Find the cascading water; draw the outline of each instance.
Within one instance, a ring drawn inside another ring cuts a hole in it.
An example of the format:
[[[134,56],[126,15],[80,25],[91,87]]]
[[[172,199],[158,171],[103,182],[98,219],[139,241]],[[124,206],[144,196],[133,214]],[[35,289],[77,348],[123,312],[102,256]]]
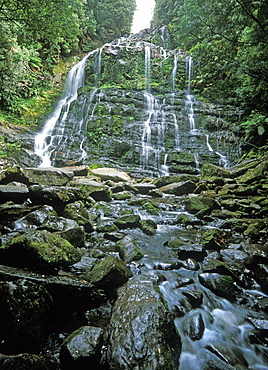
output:
[[[193,69],[193,61],[191,56],[189,56],[186,61],[186,71],[187,81],[186,104],[186,110],[188,117],[190,129],[190,134],[193,135],[198,135],[202,134],[202,130],[197,130],[196,127],[195,120],[194,103],[195,97],[191,93],[191,84]],[[229,162],[226,156],[225,156],[218,152],[214,150],[210,144],[209,139],[209,135],[204,133],[205,137],[206,145],[207,149],[210,153],[214,153],[221,158],[219,160],[219,165],[225,168],[229,168]],[[196,160],[196,168],[199,170],[198,154],[194,152],[194,156]]]
[[[96,52],[94,51],[85,56],[82,60],[73,67],[68,74],[65,88],[65,92],[56,107],[52,114],[45,123],[43,129],[35,138],[35,146],[34,150],[36,155],[40,157],[41,161],[40,167],[51,167],[51,155],[55,148],[62,144],[66,138],[64,134],[65,126],[65,122],[72,102],[76,101],[78,89],[84,85],[84,68],[88,57]],[[81,122],[78,123],[76,132],[81,132]],[[86,155],[83,148],[82,151],[82,156]],[[83,142],[83,138],[82,140],[79,142]]]
[[[226,157],[220,154],[220,149],[217,144],[217,152],[213,148],[201,128],[196,129],[196,121],[195,106],[200,105],[191,92],[191,86],[193,59],[179,50],[168,50],[163,47],[132,37],[122,37],[90,53],[79,62],[70,72],[67,78],[65,92],[52,114],[46,121],[43,130],[35,137],[35,154],[41,158],[41,166],[57,166],[86,163],[92,155],[88,156],[90,140],[97,133],[102,131],[101,127],[94,131],[94,124],[100,122],[99,112],[107,112],[107,119],[102,118],[101,125],[115,122],[114,118],[118,113],[118,107],[114,108],[114,102],[118,93],[114,94],[107,86],[114,86],[113,79],[118,77],[117,85],[121,86],[120,68],[126,80],[130,79],[134,68],[140,71],[142,65],[138,59],[132,64],[127,58],[127,53],[143,58],[143,73],[138,80],[138,86],[131,86],[132,90],[122,94],[124,102],[129,95],[133,93],[134,105],[136,101],[135,95],[142,94],[144,104],[141,118],[125,127],[125,131],[135,137],[135,143],[132,137],[127,138],[133,147],[128,149],[130,153],[135,152],[139,146],[139,155],[134,157],[139,159],[140,168],[149,172],[153,175],[165,173],[178,171],[176,161],[181,164],[180,153],[189,153],[192,157],[192,162],[197,164],[196,168],[202,165],[202,158],[198,157],[202,153],[207,152],[213,160],[218,156],[221,164],[228,165],[228,161]],[[83,87],[86,64],[87,69],[86,78],[92,83],[78,93],[79,88]],[[165,86],[159,86],[158,77],[166,71]],[[106,63],[109,58],[113,60],[110,68],[117,68],[106,70]],[[112,137],[107,139],[106,148],[102,146],[100,150],[105,149],[111,144]],[[154,73],[155,66],[160,66],[157,78]],[[167,30],[161,29],[161,38]],[[122,120],[127,121],[126,116],[123,112]],[[95,140],[100,146],[102,138]],[[107,98],[107,91],[114,96]],[[183,92],[186,82],[186,98]],[[191,126],[187,133],[187,122]],[[136,113],[130,113],[132,120]],[[106,136],[112,133],[108,128]],[[192,173],[196,173],[194,167],[194,163]],[[119,137],[115,143],[121,141]]]

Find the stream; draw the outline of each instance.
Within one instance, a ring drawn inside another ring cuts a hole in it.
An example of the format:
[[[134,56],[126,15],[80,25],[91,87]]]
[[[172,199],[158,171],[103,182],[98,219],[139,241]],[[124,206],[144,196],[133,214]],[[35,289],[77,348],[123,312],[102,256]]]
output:
[[[126,234],[132,235],[144,256],[141,260],[130,263],[133,274],[147,273],[157,280],[162,294],[171,312],[173,312],[175,325],[181,337],[182,347],[179,370],[227,369],[249,369],[260,370],[268,369],[267,349],[263,345],[252,344],[251,337],[254,332],[254,326],[247,320],[250,314],[245,304],[233,303],[228,299],[218,296],[201,284],[199,275],[202,274],[203,262],[190,258],[178,260],[178,250],[167,245],[169,241],[179,238],[182,242],[191,245],[198,243],[202,229],[214,228],[220,224],[211,223],[201,227],[180,227],[176,221],[179,215],[183,214],[191,217],[180,205],[180,198],[171,196],[166,196],[160,200],[154,199],[161,210],[158,216],[149,215],[146,211],[134,210],[143,219],[153,219],[157,224],[156,235],[148,236],[138,229],[127,230]],[[241,297],[245,296],[253,303],[256,297],[263,298],[268,296],[261,292],[257,283],[250,289],[239,289]],[[114,210],[114,215],[132,208],[124,202],[114,201],[108,206]],[[239,249],[241,243],[245,242],[238,237],[230,247]],[[110,217],[102,216],[102,222],[113,221]],[[215,258],[217,252],[211,251],[205,259],[210,255]],[[221,359],[220,364],[214,359]],[[107,252],[107,246],[103,249]]]

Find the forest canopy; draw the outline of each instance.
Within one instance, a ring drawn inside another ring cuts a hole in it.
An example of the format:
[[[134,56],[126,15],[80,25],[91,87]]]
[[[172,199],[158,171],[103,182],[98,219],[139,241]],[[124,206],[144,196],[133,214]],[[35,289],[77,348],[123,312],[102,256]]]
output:
[[[0,0],[0,109],[6,111],[17,113],[23,104],[23,99],[27,99],[38,94],[49,82],[52,71],[52,66],[62,58],[68,56],[86,52],[103,43],[130,31],[136,4],[135,0],[21,0]]]
[[[245,110],[245,122],[241,125],[245,131],[245,138],[256,148],[260,147],[267,151],[268,129],[268,5],[267,0],[156,0],[156,4],[153,22],[154,26],[168,25],[175,47],[182,48],[190,52],[195,62],[194,83],[195,91],[212,102],[220,102],[238,104],[243,106]]]

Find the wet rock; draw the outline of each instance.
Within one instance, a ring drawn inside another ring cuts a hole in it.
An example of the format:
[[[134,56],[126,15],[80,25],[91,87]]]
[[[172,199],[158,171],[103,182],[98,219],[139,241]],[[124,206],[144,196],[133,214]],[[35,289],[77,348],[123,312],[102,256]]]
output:
[[[212,210],[216,209],[220,209],[220,204],[212,197],[200,195],[196,196],[192,196],[185,200],[185,209],[190,213],[195,214],[201,211],[210,213]]]
[[[131,193],[127,191],[122,191],[124,192],[119,192],[113,195],[113,198],[116,200],[126,200],[131,198],[132,196],[132,194]]]
[[[259,309],[260,309],[266,312],[267,314],[268,312],[268,298],[264,297],[266,298],[263,298],[259,299],[257,304]]]
[[[200,273],[199,276],[200,283],[218,295],[226,298],[230,300],[234,300],[235,298],[236,292],[236,288],[232,277],[227,275],[223,275],[216,273]]]
[[[221,358],[210,351],[206,349],[205,349],[200,353],[198,362],[201,370],[235,370],[235,368]]]
[[[237,181],[248,184],[252,184],[254,182],[259,182],[262,178],[266,179],[267,178],[268,168],[268,159],[266,158],[262,158],[261,162],[259,159],[259,164],[256,160],[256,162],[253,168],[249,168],[241,177],[237,179]],[[253,163],[254,162],[250,163],[253,164]]]
[[[101,201],[110,202],[112,198],[112,193],[109,187],[103,184],[103,183],[90,178],[83,177],[79,178],[77,177],[67,185],[72,186],[80,189],[86,192],[87,196],[92,198],[96,201]]]
[[[268,247],[261,244],[242,244],[243,251],[249,256],[246,258],[245,263],[249,268],[254,268],[255,270],[255,266],[259,264],[266,264],[268,265]]]
[[[232,177],[232,172],[229,170],[209,163],[204,163],[202,167],[202,172],[201,174],[202,178],[209,178],[213,177],[228,178]]]
[[[176,221],[176,224],[180,224],[184,226],[200,226],[204,224],[204,222],[203,221],[196,218],[190,218],[183,214],[182,214],[180,215],[179,215]]]
[[[91,173],[97,176],[103,180],[103,181],[110,180],[114,182],[129,182],[131,181],[131,177],[125,172],[112,168],[108,168],[102,167],[104,168],[100,168],[92,170],[91,169]]]
[[[220,260],[212,256],[213,257],[208,256],[206,260],[204,261],[203,266],[203,272],[216,272],[223,275],[229,275],[236,280],[239,280],[240,275],[242,274],[242,270],[241,265],[237,268],[235,263],[230,263],[230,264]]]
[[[40,285],[48,291],[53,300],[53,314],[58,313],[62,317],[65,313],[85,310],[99,306],[104,301],[106,297],[102,289],[97,289],[89,282],[76,277],[77,276],[57,276],[43,275],[26,270],[0,265],[0,278],[4,281],[11,281],[15,282],[21,279]]]
[[[41,271],[47,273],[54,273],[61,268],[65,269],[80,259],[80,255],[78,251],[71,243],[59,236],[48,232],[47,230],[39,231],[38,230],[26,232],[25,234],[15,237],[0,247],[0,257],[2,263],[15,267],[29,268],[35,271]]]
[[[156,186],[154,184],[150,183],[137,183],[133,184],[133,185],[137,190],[140,194],[146,195],[147,194],[151,191],[156,189]]]
[[[30,212],[25,216],[18,219],[14,222],[13,227],[16,230],[22,230],[30,228],[37,228],[37,227],[42,225],[46,218],[50,216],[57,216],[57,214],[53,208],[54,207],[44,205],[40,207],[36,210],[32,212]]]
[[[191,258],[187,258],[185,262],[184,260],[182,263],[182,267],[184,267],[184,268],[189,270],[196,271],[200,269],[200,265],[199,264],[195,259]]]
[[[134,238],[130,235],[126,235],[124,238],[117,242],[117,249],[119,252],[120,257],[128,264],[132,262],[132,261],[136,261],[142,258],[143,257],[143,253],[141,251],[138,247]]]
[[[94,227],[91,221],[92,221],[93,217],[88,211],[85,207],[84,203],[80,201],[72,203],[66,205],[63,212],[63,216],[74,220],[79,224],[77,225],[83,226],[86,232],[90,233],[94,231]]]
[[[22,172],[29,184],[39,184],[51,186],[53,185],[55,186],[60,185],[65,186],[70,181],[71,181],[74,176],[74,173],[71,168],[67,169],[59,168],[42,168],[38,167],[40,168],[26,168],[22,169]]]
[[[234,249],[230,248],[226,249],[222,249],[220,252],[221,257],[222,256],[223,261],[229,262],[229,263],[243,267],[248,256],[248,254],[241,250]]]
[[[254,276],[256,280],[260,285],[262,289],[265,293],[268,293],[268,265],[266,264],[258,264],[254,272]]]
[[[202,235],[201,244],[205,249],[216,250],[220,250],[223,246],[225,244],[226,234],[223,230],[217,229],[212,229],[205,231]]]
[[[179,261],[180,262],[175,261],[177,262],[169,263],[159,263],[155,264],[154,269],[161,270],[169,271],[172,270],[177,270],[183,267],[184,267],[183,263]]]
[[[90,368],[93,366],[97,366],[100,358],[100,352],[102,344],[103,336],[103,329],[97,327],[89,326],[85,326],[78,329],[67,337],[63,343],[60,353],[60,357],[61,361],[62,369],[81,369]]]
[[[120,217],[114,222],[116,226],[120,229],[135,228],[139,227],[140,225],[140,217],[139,215],[129,214],[130,215],[125,215]]]
[[[193,311],[185,317],[184,326],[184,331],[186,335],[190,337],[193,341],[196,341],[201,339],[204,333],[205,327],[203,319],[201,313],[196,311]]]
[[[201,261],[205,258],[206,254],[206,252],[202,246],[198,244],[187,244],[179,247],[178,252],[178,258],[182,260],[187,260],[185,259],[191,258],[195,259],[195,260],[200,262]]]
[[[170,370],[178,368],[178,360],[180,353],[181,344],[180,339],[175,329],[172,316],[167,310],[161,300],[160,296],[154,289],[154,281],[147,276],[140,275],[136,275],[118,290],[118,297],[113,308],[111,320],[108,329],[108,338],[107,361],[110,368],[118,369],[122,368],[129,369],[139,368],[141,370],[165,368]]]
[[[113,255],[104,258],[95,264],[93,268],[90,273],[86,277],[93,285],[106,291],[107,293],[112,294],[116,289],[127,281],[132,275],[130,269],[128,268],[123,260]]]
[[[6,355],[0,354],[0,366],[2,370],[10,370],[15,369],[26,370],[59,370],[60,367],[56,359],[52,356],[48,355],[35,354],[21,353],[23,354],[11,355]]]
[[[108,221],[98,225],[97,227],[97,231],[101,233],[111,233],[116,232],[118,231],[118,227],[111,221]]]
[[[29,192],[27,187],[7,184],[8,185],[0,185],[0,197],[1,201],[0,202],[3,203],[10,201],[21,204],[25,202],[29,196]]]
[[[15,282],[8,281],[6,282],[0,282],[0,351],[7,354],[14,353],[38,351],[45,342],[51,323],[49,319],[52,308],[52,300],[50,294],[41,286],[31,282],[22,279]]]
[[[177,303],[173,305],[172,310],[172,311],[176,318],[177,317],[182,317],[192,310],[192,307],[189,301],[186,299],[182,297]]]
[[[185,194],[193,193],[196,187],[196,183],[192,181],[188,180],[188,181],[177,183],[172,183],[162,187],[159,190],[164,193],[177,195],[178,196],[187,195]]]
[[[151,189],[153,190],[149,190],[148,195],[154,198],[161,198],[163,197],[163,193],[158,189]]]
[[[58,213],[62,214],[63,210],[68,203],[72,203],[77,201],[82,200],[86,201],[88,196],[86,192],[81,189],[77,188],[58,186],[49,187],[42,185],[33,185],[29,187],[29,196],[33,204],[44,204],[52,206]]]
[[[188,299],[191,304],[192,307],[194,308],[198,308],[202,305],[203,297],[203,293],[196,291],[182,291],[182,294]]]
[[[148,235],[154,235],[156,233],[157,225],[153,220],[149,220],[148,218],[148,220],[144,220],[140,221],[140,227],[143,232]]]

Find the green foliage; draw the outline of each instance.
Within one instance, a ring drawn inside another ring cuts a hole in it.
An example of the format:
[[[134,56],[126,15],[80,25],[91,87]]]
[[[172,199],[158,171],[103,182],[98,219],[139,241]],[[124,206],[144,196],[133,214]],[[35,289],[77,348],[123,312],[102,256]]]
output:
[[[95,48],[96,43],[105,41],[111,38],[117,37],[130,30],[135,7],[135,0],[105,0],[101,1],[93,0],[8,0],[0,0],[0,110],[19,116],[23,115],[26,111],[34,111],[31,106],[31,102],[37,103],[33,98],[42,97],[43,91],[50,90],[52,77],[56,77],[53,70],[55,64],[59,63],[62,59],[81,52],[85,52]],[[37,104],[37,114],[40,114],[39,104]],[[35,122],[35,119],[30,119],[30,123]],[[33,112],[33,116],[37,115]]]

